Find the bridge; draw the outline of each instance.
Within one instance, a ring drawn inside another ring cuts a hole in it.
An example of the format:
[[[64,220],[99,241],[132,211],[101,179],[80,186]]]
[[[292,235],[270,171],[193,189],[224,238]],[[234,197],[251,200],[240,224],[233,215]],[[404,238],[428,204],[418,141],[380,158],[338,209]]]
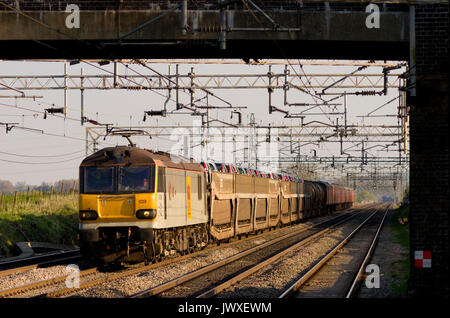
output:
[[[405,0],[394,3],[379,3],[379,28],[367,26],[366,21],[371,11],[366,12],[367,4],[336,1],[325,2],[317,1],[303,3],[294,1],[258,1],[259,5],[252,1],[133,1],[58,1],[57,6],[50,1],[1,1],[0,6],[0,41],[9,49],[0,51],[0,59],[61,58],[69,59],[92,58],[110,59],[123,57],[134,58],[281,58],[294,58],[378,59],[405,60],[409,57],[409,8]],[[69,10],[74,3],[79,12]]]

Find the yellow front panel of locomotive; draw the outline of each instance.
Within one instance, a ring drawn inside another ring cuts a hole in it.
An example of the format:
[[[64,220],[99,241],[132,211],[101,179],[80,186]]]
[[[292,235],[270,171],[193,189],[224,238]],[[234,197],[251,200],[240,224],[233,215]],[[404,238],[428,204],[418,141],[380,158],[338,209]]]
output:
[[[98,219],[91,221],[84,221],[82,222],[123,221],[129,220],[135,221],[140,220],[136,218],[136,211],[143,209],[157,209],[157,199],[155,193],[141,193],[137,194],[126,194],[110,195],[88,194],[80,194],[80,210],[92,210],[98,212]]]
[[[135,216],[135,199],[134,195],[109,195],[105,196],[98,196],[98,210],[99,218],[129,218]]]
[[[79,210],[89,210],[96,211],[96,213],[98,208],[97,199],[97,195],[93,194],[81,194],[79,197]]]
[[[139,193],[134,195],[135,197],[135,202],[136,212],[137,210],[146,209],[157,209],[157,194],[155,193]]]

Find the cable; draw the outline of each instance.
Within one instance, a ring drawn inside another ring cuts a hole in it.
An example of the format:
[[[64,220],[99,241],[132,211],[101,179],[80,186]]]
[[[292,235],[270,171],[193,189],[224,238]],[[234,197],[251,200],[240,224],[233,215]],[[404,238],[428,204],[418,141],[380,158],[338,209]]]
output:
[[[37,113],[44,114],[45,114],[45,112],[28,108],[10,104],[0,103],[0,106],[2,106],[19,109],[25,110]],[[67,117],[51,114],[53,116],[59,118],[70,120],[74,121],[81,122],[81,120],[76,118]]]
[[[37,133],[40,134],[49,136],[65,138],[75,140],[86,142],[86,140],[81,138],[74,137],[65,135],[61,135],[52,133],[50,133],[42,131],[37,132],[35,131],[29,130],[29,132]],[[104,142],[100,142],[97,144],[102,145],[100,144],[105,144],[114,146],[115,145],[110,143]],[[19,128],[23,128],[25,127],[16,126]]]
[[[17,172],[1,172],[2,175],[9,175],[14,174],[14,175],[18,174],[22,174],[39,173],[43,173],[56,171],[67,170],[78,170],[78,164],[74,167],[53,169],[49,170],[41,170],[25,171],[21,170]]]
[[[0,161],[12,163],[23,164],[41,165],[42,164],[53,164],[67,162],[79,159],[86,157],[84,155],[82,156],[78,156],[74,158],[69,159],[60,161],[50,162],[41,163],[35,162],[27,162],[15,161],[3,159],[0,158]]]
[[[74,152],[65,154],[55,155],[45,155],[41,156],[37,155],[29,155],[17,154],[5,152],[0,151],[0,154],[4,154],[12,156],[22,157],[39,158],[47,158],[58,157],[62,157],[75,154],[77,153],[84,152],[84,150]]]
[[[28,115],[22,114],[23,115],[18,114],[0,114],[0,116],[5,117],[36,117],[39,115],[37,114],[32,115]]]

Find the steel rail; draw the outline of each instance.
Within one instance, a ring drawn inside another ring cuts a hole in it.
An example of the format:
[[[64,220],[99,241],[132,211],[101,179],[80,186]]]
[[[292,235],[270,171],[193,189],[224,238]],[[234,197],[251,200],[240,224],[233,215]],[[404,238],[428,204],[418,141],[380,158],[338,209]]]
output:
[[[386,210],[382,220],[379,225],[370,245],[368,249],[365,257],[361,264],[357,273],[349,289],[348,290],[345,298],[351,298],[355,296],[357,292],[360,279],[365,268],[368,262],[371,258],[375,249],[377,243],[383,226],[387,215],[391,207],[391,204],[389,204]]]
[[[189,281],[236,261],[240,259],[277,243],[300,234],[341,217],[343,216],[340,215],[320,223],[282,236],[265,243],[246,250],[222,260],[189,273],[165,283],[159,285],[135,294],[129,298],[140,298],[154,296]],[[346,220],[355,216],[358,212],[357,213],[345,219]]]
[[[358,215],[361,211],[354,214],[325,229],[308,236],[297,243],[270,257],[245,271],[237,275],[217,286],[208,290],[197,297],[197,298],[201,298],[212,297],[227,288],[244,279],[253,274],[262,268],[274,262],[283,256],[292,251],[306,244],[312,240],[325,234],[341,224],[346,222]]]
[[[334,248],[318,262],[306,273],[279,296],[279,298],[285,298],[291,295],[296,291],[307,281],[325,265],[337,252],[339,250],[362,228],[380,211],[377,208],[372,214],[361,223],[345,238]]]

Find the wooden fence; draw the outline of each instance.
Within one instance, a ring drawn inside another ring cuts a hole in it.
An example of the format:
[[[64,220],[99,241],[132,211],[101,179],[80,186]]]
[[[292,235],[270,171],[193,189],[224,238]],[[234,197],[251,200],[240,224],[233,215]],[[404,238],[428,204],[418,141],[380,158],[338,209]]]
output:
[[[40,210],[43,205],[47,206],[58,199],[70,197],[74,199],[77,194],[78,196],[78,188],[75,181],[71,187],[64,187],[64,184],[57,188],[52,186],[49,190],[43,191],[41,186],[39,189],[31,189],[28,187],[27,191],[16,191],[13,193],[7,193],[1,192],[0,199],[0,213],[7,211],[14,212],[25,208],[32,207]]]

